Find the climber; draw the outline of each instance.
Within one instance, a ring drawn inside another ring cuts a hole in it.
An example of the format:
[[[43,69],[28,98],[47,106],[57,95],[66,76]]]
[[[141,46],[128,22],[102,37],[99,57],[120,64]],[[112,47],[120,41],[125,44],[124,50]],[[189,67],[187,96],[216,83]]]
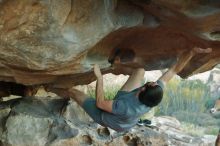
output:
[[[120,67],[121,71],[127,74],[131,74],[127,81],[118,92],[114,100],[106,100],[104,96],[103,85],[103,77],[101,73],[100,69],[98,65],[94,65],[94,73],[97,78],[96,89],[96,99],[91,98],[87,95],[82,92],[75,89],[64,89],[49,87],[49,91],[51,91],[62,97],[69,97],[77,102],[88,114],[93,120],[103,126],[108,127],[117,131],[127,131],[131,128],[136,125],[141,115],[147,112],[153,107],[157,105],[161,102],[163,95],[163,89],[165,84],[175,75],[183,69],[193,56],[199,53],[209,53],[213,50],[211,48],[203,49],[196,47],[191,51],[187,53],[183,53],[179,58],[176,64],[174,65],[155,82],[148,82],[142,86],[141,83],[143,81],[145,70],[142,68],[132,69],[127,67],[123,67],[123,63],[120,63],[120,57],[116,56],[113,62],[113,66]]]

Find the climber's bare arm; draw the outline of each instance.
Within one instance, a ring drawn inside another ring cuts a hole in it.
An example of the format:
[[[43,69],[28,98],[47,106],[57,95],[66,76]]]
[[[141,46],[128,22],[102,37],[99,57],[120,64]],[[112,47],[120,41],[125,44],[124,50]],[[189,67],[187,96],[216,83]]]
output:
[[[96,106],[99,108],[103,110],[111,113],[112,111],[113,100],[105,100],[103,86],[103,79],[100,69],[98,65],[94,65],[94,72],[97,78],[96,87]]]
[[[120,73],[127,75],[129,75],[129,77],[127,81],[125,83],[120,90],[123,91],[128,91],[128,92],[133,90],[141,86],[144,79],[145,70],[139,65],[134,63],[136,62],[133,61],[125,63],[121,62],[119,57],[115,57],[115,59],[113,63],[113,68],[118,71],[120,71]]]
[[[181,54],[181,55],[178,60],[176,64],[175,64],[166,72],[158,79],[160,80],[164,83],[166,83],[175,75],[181,71],[182,71],[182,70],[191,59],[191,58],[197,54],[209,53],[213,50],[210,48],[204,49],[196,47],[195,47],[188,53]]]
[[[168,71],[163,74],[159,79],[161,81],[165,84],[172,79],[172,77],[182,70],[185,66],[191,59],[194,55],[194,54],[190,52],[191,53],[186,54],[182,54],[178,60],[176,64],[175,64],[169,69],[168,70]]]
[[[145,72],[144,68],[138,68],[136,69],[132,69],[132,72],[128,79],[125,83],[120,90],[124,91],[128,91],[128,92],[133,90],[141,86],[144,79],[144,76]]]

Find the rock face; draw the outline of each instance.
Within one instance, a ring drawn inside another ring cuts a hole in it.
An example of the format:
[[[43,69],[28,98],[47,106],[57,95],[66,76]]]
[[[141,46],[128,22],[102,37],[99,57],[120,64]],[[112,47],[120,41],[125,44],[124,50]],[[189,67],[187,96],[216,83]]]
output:
[[[64,146],[82,146],[86,145],[115,146],[168,146],[188,146],[190,145],[197,146],[201,145],[206,146],[213,145],[215,140],[216,136],[195,137],[188,135],[182,131],[180,122],[171,117],[157,117],[152,120],[155,126],[150,128],[144,127],[135,127],[127,133],[118,133],[110,129],[98,125],[91,120],[75,102],[70,102],[66,100],[57,98],[37,98],[29,97],[27,98],[17,99],[5,102],[0,104],[0,146]]]
[[[220,80],[219,82],[220,76],[220,71],[219,69],[217,70],[211,71],[209,78],[207,82],[207,83],[210,87],[210,90],[212,94],[212,96],[217,97],[220,95]]]
[[[211,54],[195,56],[189,64],[180,74],[183,77],[209,70],[219,63],[220,49],[220,4],[218,0],[200,0],[191,1],[180,0],[176,1],[170,0],[156,0],[152,1],[148,0],[95,0],[91,1],[71,0],[0,0],[0,80],[20,83],[26,85],[34,85],[51,83],[60,86],[69,86],[88,83],[95,79],[91,72],[92,64],[99,63],[104,73],[112,72],[115,73],[120,73],[120,69],[116,70],[111,70],[109,60],[117,47],[123,51],[132,50],[137,58],[139,58],[139,65],[143,66],[146,70],[163,69],[172,65],[175,61],[178,55],[184,51],[189,51],[192,47],[197,46],[205,48],[212,47],[213,51]],[[127,55],[121,56],[126,59]]]

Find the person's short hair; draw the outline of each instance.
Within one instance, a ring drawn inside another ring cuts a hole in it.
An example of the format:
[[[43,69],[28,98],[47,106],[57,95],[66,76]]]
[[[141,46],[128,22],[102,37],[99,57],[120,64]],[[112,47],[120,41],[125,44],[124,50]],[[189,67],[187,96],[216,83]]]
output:
[[[139,96],[139,101],[149,107],[153,107],[158,105],[161,101],[163,97],[163,91],[162,87],[161,87],[158,85],[153,86],[149,85],[148,84],[147,82],[144,86],[145,86],[145,90],[140,92],[138,98]]]

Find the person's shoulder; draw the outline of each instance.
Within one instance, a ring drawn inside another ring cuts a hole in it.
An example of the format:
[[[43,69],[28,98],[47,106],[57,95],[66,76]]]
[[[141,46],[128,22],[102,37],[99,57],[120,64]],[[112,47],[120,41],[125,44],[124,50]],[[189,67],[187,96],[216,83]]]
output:
[[[115,98],[125,97],[125,98],[132,95],[137,89],[135,89],[131,91],[119,90],[116,95]]]

